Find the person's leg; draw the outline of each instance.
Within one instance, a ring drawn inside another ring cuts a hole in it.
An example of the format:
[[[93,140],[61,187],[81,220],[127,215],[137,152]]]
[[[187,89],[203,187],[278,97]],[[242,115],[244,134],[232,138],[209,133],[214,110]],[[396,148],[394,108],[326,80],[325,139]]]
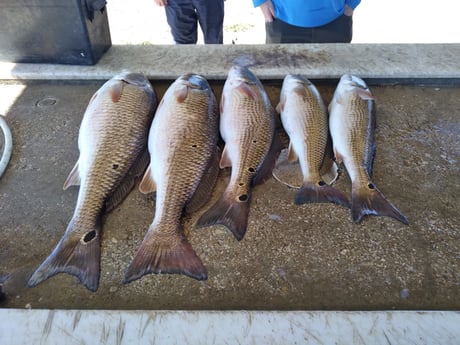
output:
[[[313,38],[314,42],[319,43],[350,43],[352,39],[352,16],[342,15],[334,21],[323,26],[319,27],[313,29]]]
[[[266,34],[266,43],[311,43],[312,39],[312,30],[308,28],[304,28],[291,25],[285,22],[278,19],[276,19],[273,21],[265,24]]]
[[[190,1],[184,0],[168,0],[168,4],[165,8],[167,20],[170,27],[173,38],[176,44],[195,44],[197,41],[197,16],[193,5]]]
[[[193,0],[192,2],[196,9],[198,20],[203,33],[204,43],[209,44],[223,44],[223,31],[224,9],[224,0]]]

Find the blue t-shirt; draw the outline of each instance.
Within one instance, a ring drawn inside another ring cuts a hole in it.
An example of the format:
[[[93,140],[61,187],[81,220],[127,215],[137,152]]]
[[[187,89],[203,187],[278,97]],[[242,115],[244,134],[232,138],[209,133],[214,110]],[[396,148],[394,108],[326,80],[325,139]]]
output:
[[[318,27],[329,23],[336,19],[344,13],[345,3],[353,9],[357,7],[361,0],[272,0],[275,11],[275,17],[291,25],[302,27]],[[268,0],[253,0],[254,7],[257,7],[266,2]]]

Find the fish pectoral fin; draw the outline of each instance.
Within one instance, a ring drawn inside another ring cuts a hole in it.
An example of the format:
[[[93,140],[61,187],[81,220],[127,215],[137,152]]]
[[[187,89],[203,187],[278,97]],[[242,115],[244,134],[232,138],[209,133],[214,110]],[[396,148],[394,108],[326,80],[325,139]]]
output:
[[[174,95],[178,103],[183,103],[186,99],[188,95],[188,87],[185,85],[183,85],[183,86],[174,90]]]
[[[366,100],[374,100],[374,97],[369,89],[365,89],[358,87],[356,88],[356,92],[361,99]]]
[[[158,231],[149,231],[137,252],[133,260],[125,272],[122,283],[128,283],[138,279],[147,274],[151,273],[160,274],[158,273],[182,274],[198,280],[207,280],[207,271],[199,258],[186,238],[178,233],[175,234],[181,238],[167,238]]]
[[[84,286],[93,292],[97,290],[99,282],[100,270],[100,229],[90,229],[81,239],[75,236],[70,237],[66,233],[51,254],[33,273],[28,282],[28,287],[33,287],[53,276],[59,273],[67,273],[77,277]]]
[[[248,84],[244,83],[241,83],[236,89],[240,91],[240,92],[248,97],[254,99],[252,100],[257,101],[259,100],[259,96],[258,95]]]
[[[139,186],[139,191],[144,194],[151,193],[156,191],[156,184],[154,180],[153,179],[151,172],[151,166],[149,165],[147,169]]]
[[[63,190],[66,190],[68,187],[73,186],[80,185],[80,179],[79,166],[79,162],[78,160],[69,174],[63,186]]]
[[[228,154],[227,145],[225,145],[222,153],[219,165],[220,168],[223,169],[229,167],[233,166],[232,165],[230,158]]]
[[[293,145],[291,141],[289,144],[288,151],[288,156],[287,158],[288,162],[292,163],[297,161],[298,160],[298,156],[297,153],[296,153]]]
[[[113,103],[117,103],[120,99],[123,92],[124,85],[124,81],[120,80],[114,80],[112,84],[110,85],[109,92],[110,96]]]
[[[276,107],[276,110],[279,114],[285,111],[284,110],[286,100],[286,96],[283,96],[279,103]]]

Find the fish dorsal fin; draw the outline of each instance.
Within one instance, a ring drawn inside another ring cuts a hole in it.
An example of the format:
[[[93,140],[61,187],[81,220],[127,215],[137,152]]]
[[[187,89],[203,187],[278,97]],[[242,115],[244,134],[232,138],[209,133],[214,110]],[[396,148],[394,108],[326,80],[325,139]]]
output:
[[[144,194],[151,193],[156,191],[156,184],[151,174],[151,164],[147,169],[139,186],[139,191]]]
[[[111,211],[119,205],[126,197],[131,191],[136,183],[142,175],[148,164],[149,160],[149,155],[147,149],[146,149],[141,152],[136,161],[127,173],[116,190],[115,191],[106,202],[105,205],[106,206],[105,211],[107,213]]]
[[[220,166],[221,169],[233,166],[227,152],[227,146],[225,146],[223,150],[219,166]]]
[[[120,80],[116,80],[110,86],[109,91],[111,98],[112,102],[117,103],[120,99],[123,91],[124,83],[124,82]]]
[[[280,114],[283,112],[284,112],[285,103],[286,101],[286,96],[283,96],[279,103],[276,107],[276,111]]]
[[[182,85],[182,86],[174,91],[174,94],[178,103],[183,103],[187,97],[188,93],[188,88],[186,85]]]
[[[249,85],[245,83],[241,83],[237,88],[240,92],[246,95],[250,98],[251,98],[255,101],[258,101],[259,97]]]
[[[65,190],[69,187],[71,186],[75,186],[80,185],[79,163],[79,161],[78,160],[69,174],[63,186],[63,190]]]
[[[287,156],[288,162],[292,163],[297,161],[298,160],[298,156],[297,153],[296,153],[293,145],[291,141],[289,144],[288,153],[288,158]]]

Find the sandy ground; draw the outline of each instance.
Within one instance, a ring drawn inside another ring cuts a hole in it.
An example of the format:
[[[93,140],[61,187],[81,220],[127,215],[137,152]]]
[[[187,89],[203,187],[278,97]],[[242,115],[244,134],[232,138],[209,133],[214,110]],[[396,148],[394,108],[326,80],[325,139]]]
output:
[[[456,17],[460,10],[460,1],[442,0],[436,2],[436,7],[433,7],[433,2],[426,0],[417,1],[413,0],[397,1],[398,0],[376,1],[363,0],[356,10],[354,16],[354,34],[353,43],[460,43],[460,33]],[[131,0],[128,7],[125,0],[108,0],[108,12],[113,44],[171,44],[172,40],[170,35],[163,8],[156,6],[153,0]],[[263,17],[259,9],[254,9],[251,0],[225,0],[224,44],[264,44],[265,37]]]

